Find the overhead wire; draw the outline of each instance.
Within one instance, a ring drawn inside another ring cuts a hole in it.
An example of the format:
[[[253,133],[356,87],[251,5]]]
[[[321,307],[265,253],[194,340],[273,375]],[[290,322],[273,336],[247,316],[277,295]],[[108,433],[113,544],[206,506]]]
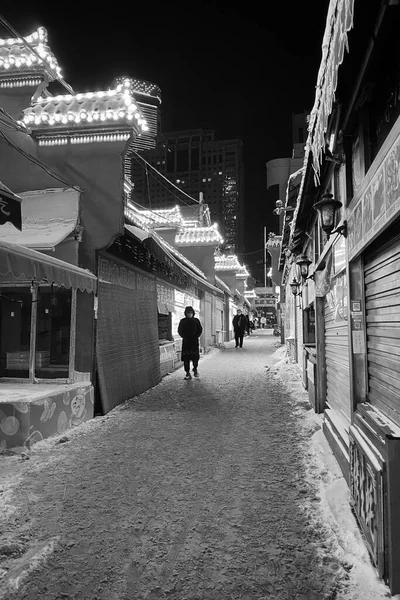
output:
[[[73,88],[55,71],[51,67],[47,65],[44,59],[27,40],[16,31],[14,27],[12,27],[4,17],[4,16],[0,14],[0,24],[19,40],[22,42],[25,47],[29,49],[32,54],[35,55],[43,66],[44,70],[49,74],[63,86],[70,94],[75,95]]]
[[[151,172],[149,173],[151,178],[152,177],[165,189],[178,201],[183,203],[184,205],[189,206],[190,206],[186,201],[179,197],[164,184]],[[139,160],[135,157],[132,157],[140,164],[141,164]],[[171,181],[164,177],[171,185],[173,185]],[[155,169],[157,173],[158,173],[162,176],[163,176],[159,171]],[[173,186],[180,191],[183,191],[176,187],[178,186]],[[147,168],[143,165],[142,166],[143,168]]]
[[[0,136],[3,137],[6,142],[29,161],[35,164],[43,170],[49,175],[53,178],[73,189],[80,192],[81,190],[77,187],[63,179],[61,176],[46,165],[41,161],[24,150],[17,144],[10,140],[8,136],[0,128]]]
[[[202,203],[188,194],[183,190],[177,186],[160,172],[135,150],[132,150],[132,152],[161,177],[182,194],[186,196],[188,198],[193,202],[200,204]]]
[[[17,144],[10,139],[0,127],[0,136],[3,137],[6,142],[28,160],[34,164],[41,168],[49,175],[64,184],[73,189],[77,191],[81,191],[80,189],[64,179],[57,173],[50,168],[41,161],[24,150]],[[161,219],[165,221],[166,224],[170,222],[168,218],[154,210],[148,209],[148,208],[133,200],[130,200],[131,203],[137,205],[141,208],[147,211],[154,213]],[[145,217],[155,222],[156,224],[156,219],[152,219],[150,215]]]
[[[245,256],[253,254],[259,253],[264,251],[264,249],[259,249],[261,250],[258,250],[250,252],[244,252],[246,253],[241,252],[240,255],[241,256]]]
[[[20,124],[15,118],[7,112],[4,108],[0,107],[0,122],[1,122],[8,125],[14,129],[14,130],[21,131],[25,133],[27,132],[27,130],[25,126]],[[4,116],[5,118],[7,120],[4,120]]]

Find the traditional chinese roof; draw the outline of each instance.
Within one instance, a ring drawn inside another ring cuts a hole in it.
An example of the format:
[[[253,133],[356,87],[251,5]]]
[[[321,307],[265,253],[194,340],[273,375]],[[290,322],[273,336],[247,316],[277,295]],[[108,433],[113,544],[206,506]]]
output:
[[[48,39],[47,30],[43,27],[39,27],[35,32],[24,38],[42,58],[40,59],[32,53],[28,46],[24,44],[21,38],[0,39],[0,76],[2,79],[5,75],[8,79],[21,79],[32,77],[32,75],[42,73],[49,66],[57,75],[61,77],[61,71],[57,61],[54,55],[47,44]],[[49,79],[53,81],[54,77],[48,72]]]
[[[218,244],[223,242],[222,237],[218,230],[216,223],[214,226],[208,227],[184,227],[175,235],[175,242],[180,245],[199,245]]]
[[[266,245],[266,247],[270,249],[273,248],[278,248],[281,246],[282,240],[282,236],[280,235],[276,235],[275,233],[271,232],[270,231]]]
[[[179,206],[174,206],[176,207],[166,209],[146,210],[138,211],[143,217],[151,219],[155,227],[175,227],[180,226],[184,223],[184,219]]]
[[[249,274],[245,265],[241,265],[237,273],[236,272],[236,276],[248,278],[246,277],[249,277]]]
[[[215,271],[239,271],[242,267],[240,264],[236,255],[217,255],[215,258]]]
[[[138,209],[135,205],[130,202],[129,201],[125,211],[126,216],[138,226],[148,228],[175,228],[180,227],[187,222],[183,217],[179,206],[176,206],[170,209],[144,210]]]
[[[152,237],[166,250],[170,253],[183,264],[187,266],[198,275],[204,279],[207,280],[205,273],[195,265],[164,239],[159,235],[155,232],[153,232]]]
[[[155,84],[147,81],[129,77],[118,77],[113,81],[113,85],[112,87],[118,91],[125,89],[129,89],[131,92],[145,96],[149,96],[157,98],[161,104],[161,89]]]
[[[194,215],[190,212],[185,216],[181,207],[177,206],[169,209],[145,210],[139,210],[131,203],[129,203],[125,209],[125,213],[129,220],[137,226],[141,227],[146,230],[155,229],[159,230],[166,229],[178,229],[175,238],[175,243],[180,246],[189,245],[194,245],[198,246],[211,244],[216,245],[222,243],[222,237],[218,230],[217,224],[202,227],[199,223],[199,218],[198,213]]]
[[[128,89],[118,90],[113,89],[104,91],[40,97],[28,108],[24,110],[23,122],[31,128],[33,135],[40,136],[60,135],[67,130],[69,133],[86,131],[90,132],[127,130],[135,127],[140,130],[146,131],[148,127],[138,107],[135,103],[133,93]]]

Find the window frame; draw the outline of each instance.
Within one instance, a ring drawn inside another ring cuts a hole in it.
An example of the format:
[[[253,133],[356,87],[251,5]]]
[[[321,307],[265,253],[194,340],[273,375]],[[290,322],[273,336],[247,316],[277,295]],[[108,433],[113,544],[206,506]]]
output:
[[[23,282],[2,283],[0,286],[0,291],[17,287],[30,289],[32,300],[30,329],[29,360],[29,376],[24,378],[20,377],[0,377],[0,381],[4,382],[27,383],[66,383],[68,384],[73,383],[74,378],[75,362],[76,330],[76,318],[77,290],[71,287],[71,309],[70,332],[69,349],[68,378],[39,378],[35,376],[36,337],[37,331],[38,285],[34,285],[30,282],[25,281]],[[51,284],[46,284],[39,287],[51,288]]]

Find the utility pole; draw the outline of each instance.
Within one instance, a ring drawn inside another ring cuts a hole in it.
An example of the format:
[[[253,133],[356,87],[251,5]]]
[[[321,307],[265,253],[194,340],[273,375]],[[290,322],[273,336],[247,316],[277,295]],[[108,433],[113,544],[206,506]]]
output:
[[[266,228],[264,225],[264,286],[266,289],[267,285],[267,250],[266,246],[267,242],[267,237]]]

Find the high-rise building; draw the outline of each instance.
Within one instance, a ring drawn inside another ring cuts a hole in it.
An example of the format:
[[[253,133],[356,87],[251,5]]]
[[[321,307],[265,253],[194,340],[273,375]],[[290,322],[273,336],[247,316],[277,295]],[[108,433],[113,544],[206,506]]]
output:
[[[204,201],[209,207],[212,221],[217,222],[224,240],[225,246],[233,252],[241,251],[243,244],[244,172],[243,161],[243,142],[237,139],[225,140],[216,140],[214,130],[195,129],[161,134],[158,139],[156,149],[140,153],[145,160],[183,191],[198,201],[202,191]],[[132,200],[143,206],[154,209],[171,207],[177,204],[191,204],[190,199],[171,186],[140,158],[132,156],[132,177],[133,189]]]

